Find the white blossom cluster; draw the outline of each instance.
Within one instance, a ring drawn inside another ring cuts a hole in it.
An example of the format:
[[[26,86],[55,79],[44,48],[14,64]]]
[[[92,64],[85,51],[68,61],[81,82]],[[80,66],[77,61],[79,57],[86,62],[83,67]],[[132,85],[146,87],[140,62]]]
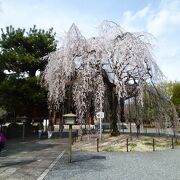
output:
[[[157,65],[153,59],[151,51],[151,45],[146,38],[146,34],[142,33],[133,33],[127,32],[120,27],[119,25],[112,22],[104,21],[100,26],[100,31],[99,36],[88,39],[82,36],[78,28],[73,24],[68,32],[60,49],[43,58],[48,60],[48,63],[43,74],[43,82],[48,90],[49,107],[52,108],[59,109],[62,102],[64,101],[66,88],[68,85],[72,85],[73,101],[80,119],[82,119],[88,110],[89,102],[92,97],[95,104],[96,110],[102,110],[102,107],[105,88],[103,78],[103,73],[106,73],[111,83],[114,83],[118,97],[118,99],[128,96],[127,86],[135,86],[136,91],[141,95],[145,83],[150,79],[155,82],[161,80],[158,78],[163,76]]]

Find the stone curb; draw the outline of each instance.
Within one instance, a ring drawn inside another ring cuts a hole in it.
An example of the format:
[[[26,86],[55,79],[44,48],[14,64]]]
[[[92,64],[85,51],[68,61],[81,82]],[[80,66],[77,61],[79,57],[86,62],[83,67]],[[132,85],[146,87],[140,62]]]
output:
[[[59,155],[50,165],[37,179],[38,180],[43,180],[48,173],[55,165],[60,158],[64,155],[65,151],[64,149],[63,153],[62,151],[60,155],[59,153]]]

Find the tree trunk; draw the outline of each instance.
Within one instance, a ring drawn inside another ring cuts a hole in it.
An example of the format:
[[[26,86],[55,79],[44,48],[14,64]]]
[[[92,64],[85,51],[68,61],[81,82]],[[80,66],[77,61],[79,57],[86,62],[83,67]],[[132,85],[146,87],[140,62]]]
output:
[[[124,98],[120,98],[120,118],[121,122],[125,122],[124,108]]]
[[[120,134],[119,133],[117,125],[117,111],[118,103],[118,99],[114,92],[112,90],[112,98],[113,96],[112,101],[112,106],[109,106],[112,108],[110,109],[112,113],[111,114],[111,123],[112,121],[111,128],[112,132],[111,133],[112,136],[116,136]]]
[[[115,93],[115,88],[114,84],[111,83],[108,78],[106,72],[103,72],[103,80],[105,84],[105,105],[108,107],[104,108],[106,112],[105,113],[108,118],[108,120],[110,123],[111,134],[112,136],[116,136],[120,134],[119,133],[117,125],[117,113],[118,99],[116,94]]]

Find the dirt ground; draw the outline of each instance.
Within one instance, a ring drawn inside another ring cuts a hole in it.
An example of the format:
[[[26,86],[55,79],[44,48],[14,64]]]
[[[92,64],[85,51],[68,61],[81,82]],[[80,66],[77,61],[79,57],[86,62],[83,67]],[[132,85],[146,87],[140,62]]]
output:
[[[141,136],[137,137],[133,135],[132,140],[131,140],[129,135],[122,135],[115,137],[111,137],[110,134],[103,134],[102,139],[99,143],[99,151],[112,152],[126,152],[127,150],[127,137],[128,139],[128,151],[145,152],[149,151],[153,151],[153,139],[154,137],[155,146],[155,150],[160,150],[171,149],[172,147],[172,138],[170,137],[157,137]],[[91,136],[87,135],[82,137],[82,142],[80,138],[74,143],[73,148],[75,150],[96,152],[97,150],[97,135]],[[174,148],[180,148],[180,139],[173,139]]]

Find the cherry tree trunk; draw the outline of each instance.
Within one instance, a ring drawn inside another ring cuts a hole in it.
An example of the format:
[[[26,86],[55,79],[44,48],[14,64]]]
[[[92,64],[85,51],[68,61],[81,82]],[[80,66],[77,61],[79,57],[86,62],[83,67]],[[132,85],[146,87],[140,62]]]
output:
[[[125,102],[124,98],[120,98],[120,120],[121,122],[125,122],[125,118],[124,109],[124,102]]]
[[[115,88],[114,84],[111,83],[107,77],[107,76],[104,72],[103,77],[103,78],[105,86],[105,92],[104,109],[107,120],[108,121],[110,122],[111,135],[114,136],[119,135],[119,133],[117,125],[117,114],[118,100],[117,95],[115,93]]]

